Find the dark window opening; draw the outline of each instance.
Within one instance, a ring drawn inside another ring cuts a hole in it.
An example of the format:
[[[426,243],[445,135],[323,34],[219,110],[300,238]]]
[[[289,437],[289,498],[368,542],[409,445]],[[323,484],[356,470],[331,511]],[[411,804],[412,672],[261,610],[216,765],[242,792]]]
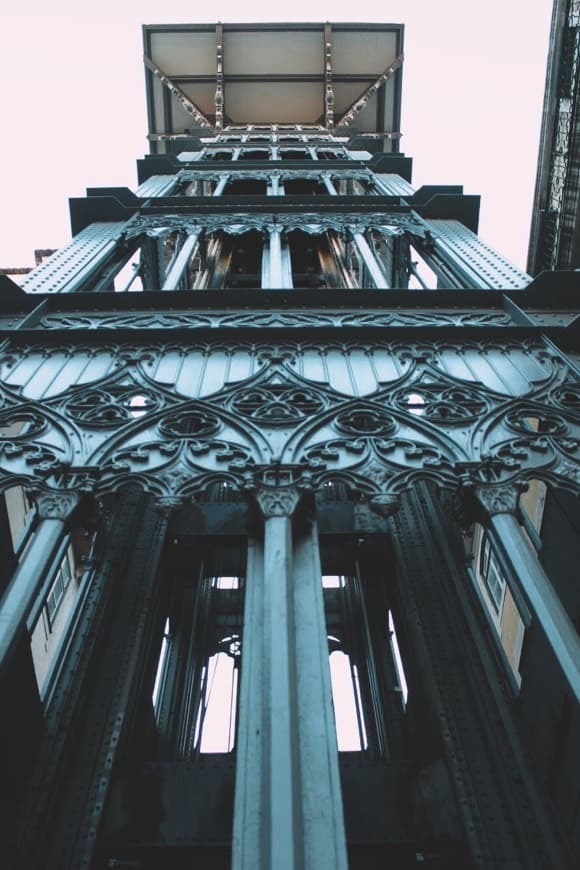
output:
[[[280,148],[279,151],[279,159],[283,161],[300,160],[310,160],[311,156],[309,152],[305,149],[288,149]]]
[[[335,150],[331,149],[316,149],[318,160],[332,160],[339,159],[342,155]]]
[[[257,288],[261,287],[262,237],[258,231],[251,231],[242,235],[229,237],[230,251],[229,267],[224,286],[229,289],[250,288]]]
[[[346,484],[341,481],[327,481],[322,487],[317,494],[317,502],[329,502],[348,503],[353,501],[353,494]]]
[[[301,196],[329,195],[326,187],[320,182],[308,179],[285,179],[284,184],[286,195],[303,195]]]
[[[209,485],[203,492],[199,494],[198,499],[200,503],[221,502],[229,502],[243,500],[244,496],[227,481],[218,481]]]
[[[328,240],[325,235],[311,235],[298,230],[288,234],[292,268],[293,284],[295,288],[314,289],[341,286],[335,267]]]
[[[260,150],[256,149],[248,150],[246,149],[241,152],[238,158],[238,161],[268,161],[270,158],[270,154],[269,150],[261,149]]]
[[[389,559],[384,544],[321,536],[322,582],[326,624],[329,646],[329,661],[338,746],[340,752],[364,752],[371,758],[384,758],[405,754],[405,707],[407,696],[407,684],[389,600]]]
[[[223,192],[223,196],[234,195],[247,195],[266,196],[267,184],[265,180],[243,179],[245,180],[237,180],[229,181],[226,185]]]
[[[220,151],[215,151],[208,153],[207,158],[208,159],[216,161],[232,161],[233,154],[231,150],[222,150]]]
[[[190,760],[207,753],[228,754],[235,748],[242,641],[244,594],[245,543],[219,540],[193,575],[197,546],[175,541],[170,570],[175,573],[169,611],[163,623],[152,693],[152,699],[161,757],[170,760]]]

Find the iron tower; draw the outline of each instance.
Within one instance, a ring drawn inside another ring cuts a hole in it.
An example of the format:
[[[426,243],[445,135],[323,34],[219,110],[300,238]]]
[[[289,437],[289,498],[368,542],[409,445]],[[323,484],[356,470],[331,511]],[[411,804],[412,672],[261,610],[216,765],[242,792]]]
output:
[[[578,274],[545,272],[532,281],[477,236],[479,199],[457,186],[412,187],[412,160],[399,151],[403,46],[402,25],[328,24],[146,26],[143,30],[151,154],[138,162],[139,187],[94,189],[71,201],[72,240],[16,284],[3,276],[0,291],[0,663],[4,866],[27,868],[222,868],[277,870],[395,867],[573,867],[579,844],[579,646],[580,418]]]

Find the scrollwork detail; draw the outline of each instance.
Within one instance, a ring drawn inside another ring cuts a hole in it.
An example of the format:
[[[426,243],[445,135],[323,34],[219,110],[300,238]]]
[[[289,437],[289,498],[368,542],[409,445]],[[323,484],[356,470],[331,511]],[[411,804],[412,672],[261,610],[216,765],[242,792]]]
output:
[[[259,423],[278,426],[289,425],[323,410],[325,403],[318,393],[304,386],[286,383],[278,384],[266,383],[238,392],[230,402],[230,407],[235,413]]]
[[[515,514],[517,510],[519,501],[520,494],[526,487],[525,483],[505,483],[497,485],[475,486],[473,491],[485,513],[489,517],[499,514]]]
[[[333,424],[339,432],[352,436],[360,436],[383,437],[393,434],[397,429],[397,424],[394,418],[378,407],[373,407],[369,405],[362,405],[349,408],[337,414]]]
[[[300,500],[302,494],[300,490],[296,488],[267,488],[260,486],[255,491],[256,500],[265,519],[269,519],[275,517],[285,517],[290,518],[296,509]]]
[[[159,421],[158,426],[160,433],[164,436],[170,438],[182,438],[187,439],[208,438],[213,436],[220,430],[221,426],[219,419],[215,416],[209,413],[196,410],[188,410],[186,411],[177,411]]]
[[[80,494],[72,492],[53,490],[32,490],[32,496],[36,505],[38,516],[42,519],[52,519],[67,520],[70,515],[80,502]]]

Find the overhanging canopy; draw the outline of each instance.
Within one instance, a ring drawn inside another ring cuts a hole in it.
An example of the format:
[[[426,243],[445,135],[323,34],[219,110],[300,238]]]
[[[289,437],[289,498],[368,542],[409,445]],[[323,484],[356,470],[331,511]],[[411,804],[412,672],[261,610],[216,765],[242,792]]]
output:
[[[193,128],[207,127],[208,133],[232,126],[259,125],[316,125],[348,135],[352,131],[395,134],[386,150],[397,150],[400,116],[401,74],[403,26],[396,24],[310,24],[147,25],[143,28],[150,138],[185,134]]]

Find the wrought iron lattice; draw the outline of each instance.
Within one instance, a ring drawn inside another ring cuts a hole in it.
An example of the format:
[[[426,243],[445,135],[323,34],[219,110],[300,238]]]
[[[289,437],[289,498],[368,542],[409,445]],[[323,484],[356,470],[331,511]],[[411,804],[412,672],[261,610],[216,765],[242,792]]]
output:
[[[246,390],[234,397],[231,403],[232,410],[257,422],[275,425],[285,425],[305,418],[317,413],[323,409],[324,403],[319,393],[295,385],[271,383]]]

